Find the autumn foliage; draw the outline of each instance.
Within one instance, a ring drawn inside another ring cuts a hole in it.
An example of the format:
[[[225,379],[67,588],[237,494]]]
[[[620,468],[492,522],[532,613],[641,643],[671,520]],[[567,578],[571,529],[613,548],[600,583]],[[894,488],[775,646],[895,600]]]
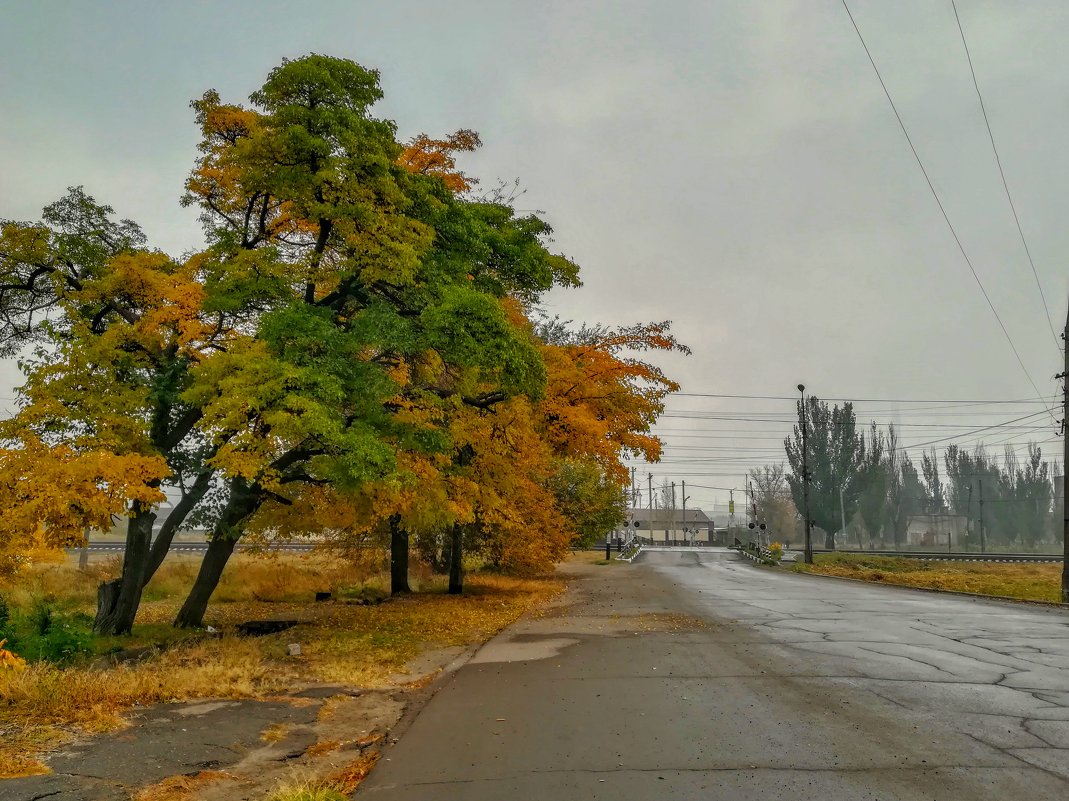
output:
[[[109,633],[129,632],[144,588],[178,527],[196,524],[208,530],[209,550],[177,623],[197,626],[237,540],[313,536],[338,547],[357,547],[390,539],[395,558],[407,558],[410,537],[418,553],[457,578],[464,550],[501,569],[530,573],[554,564],[571,546],[612,530],[622,516],[626,456],[658,459],[661,443],[649,431],[674,383],[644,357],[647,352],[681,350],[665,324],[573,329],[538,317],[538,301],[552,286],[579,286],[577,265],[549,249],[551,228],[536,215],[519,216],[504,197],[476,197],[456,158],[482,144],[474,131],[397,142],[395,123],[375,117],[371,108],[382,96],[377,73],[345,60],[314,55],[280,64],[245,104],[228,103],[212,90],[191,104],[202,137],[182,202],[200,210],[205,247],[178,260],[148,247],[142,230],[78,188],[45,210],[42,221],[0,223],[0,348],[26,354],[19,412],[0,427],[0,558],[13,559],[36,542],[67,546],[125,516],[129,522],[122,576],[102,589],[96,628]]]

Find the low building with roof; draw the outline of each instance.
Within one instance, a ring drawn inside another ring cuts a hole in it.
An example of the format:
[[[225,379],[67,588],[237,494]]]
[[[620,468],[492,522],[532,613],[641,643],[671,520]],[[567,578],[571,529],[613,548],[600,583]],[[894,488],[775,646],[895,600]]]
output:
[[[619,527],[613,534],[613,538],[626,540],[636,535],[645,538],[663,542],[701,542],[710,543],[715,541],[716,524],[702,509],[696,508],[681,509],[639,508],[628,508],[626,512],[627,525]]]

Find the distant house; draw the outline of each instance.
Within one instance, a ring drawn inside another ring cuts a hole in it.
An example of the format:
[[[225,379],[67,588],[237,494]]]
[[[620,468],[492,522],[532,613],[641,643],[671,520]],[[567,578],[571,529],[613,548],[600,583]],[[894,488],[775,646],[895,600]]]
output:
[[[631,508],[626,511],[626,519],[631,525],[617,529],[613,536],[627,538],[632,534],[657,541],[689,541],[710,542],[714,541],[715,527],[713,520],[701,509],[665,509]]]
[[[920,547],[951,548],[963,546],[967,532],[967,516],[946,513],[911,515],[907,520],[906,537],[907,544]]]

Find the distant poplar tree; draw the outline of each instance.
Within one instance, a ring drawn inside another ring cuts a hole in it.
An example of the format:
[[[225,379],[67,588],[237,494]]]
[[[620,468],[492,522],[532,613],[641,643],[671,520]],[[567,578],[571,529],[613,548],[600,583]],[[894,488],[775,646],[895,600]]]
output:
[[[866,450],[864,434],[857,431],[855,414],[851,403],[833,407],[811,395],[805,402],[805,422],[808,440],[808,469],[810,474],[809,505],[811,521],[825,531],[825,548],[835,548],[835,533],[840,527],[840,490],[846,518],[850,520],[857,511],[859,497],[864,484],[862,472]],[[791,472],[786,478],[797,508],[803,509],[802,452],[803,406],[798,401],[798,422],[791,435],[783,442]]]

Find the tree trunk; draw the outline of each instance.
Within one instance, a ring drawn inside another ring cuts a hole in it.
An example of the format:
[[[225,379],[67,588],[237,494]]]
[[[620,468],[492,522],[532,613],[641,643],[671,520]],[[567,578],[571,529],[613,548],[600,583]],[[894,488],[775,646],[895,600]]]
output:
[[[825,549],[830,550],[835,550],[835,533],[831,531],[825,531]]]
[[[409,532],[401,526],[399,516],[395,515],[390,518],[389,522],[391,541],[391,595],[411,592],[408,580],[409,564]]]
[[[210,486],[213,471],[207,470],[198,475],[190,490],[183,496],[168,515],[152,544],[148,558],[142,584],[146,586],[166,558],[175,534],[189,514],[205,495]]]
[[[153,525],[157,516],[151,509],[139,503],[134,504],[128,523],[122,573],[120,578],[101,584],[98,590],[98,607],[93,627],[96,632],[103,635],[130,634],[139,605],[144,584],[144,575],[148,561]]]
[[[463,527],[458,524],[454,524],[451,531],[450,542],[449,577],[448,594],[461,594],[463,590]]]
[[[220,532],[217,528],[209,544],[193,586],[174,622],[174,626],[180,628],[199,628],[203,626],[203,620],[209,600],[218,584],[224,569],[237,544],[237,537],[231,532],[224,530]]]
[[[240,525],[255,509],[261,497],[260,491],[248,485],[243,479],[233,479],[230,486],[230,496],[217,522],[194,584],[173,625],[180,628],[198,628],[203,626],[203,619],[210,598],[218,584],[224,569],[235,548],[241,533]]]

